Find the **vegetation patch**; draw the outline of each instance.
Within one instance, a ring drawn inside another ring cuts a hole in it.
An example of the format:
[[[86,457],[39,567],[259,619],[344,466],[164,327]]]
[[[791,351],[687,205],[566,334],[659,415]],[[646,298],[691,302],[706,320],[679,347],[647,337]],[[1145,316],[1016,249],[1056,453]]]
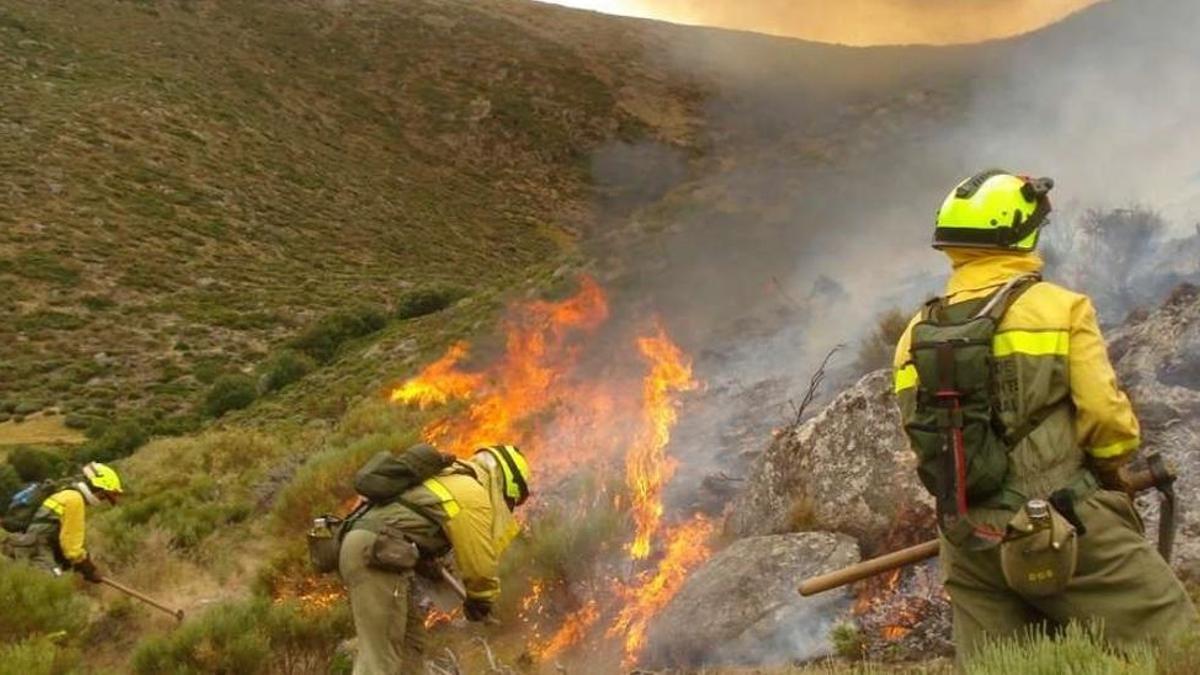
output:
[[[396,304],[394,315],[401,320],[416,318],[444,310],[460,300],[468,296],[469,292],[466,288],[450,284],[435,284],[412,289],[402,294]]]

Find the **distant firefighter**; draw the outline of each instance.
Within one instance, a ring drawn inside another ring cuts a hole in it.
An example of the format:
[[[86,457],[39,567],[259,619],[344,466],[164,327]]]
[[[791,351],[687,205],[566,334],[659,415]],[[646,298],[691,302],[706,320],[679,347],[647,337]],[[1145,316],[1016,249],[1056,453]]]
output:
[[[918,459],[919,478],[936,499],[942,564],[953,608],[954,638],[961,663],[988,637],[1011,637],[1034,626],[1060,626],[1071,621],[1101,621],[1105,638],[1118,648],[1168,636],[1174,631],[1196,628],[1196,610],[1166,560],[1145,539],[1123,470],[1139,451],[1139,426],[1130,403],[1119,387],[1089,298],[1041,280],[1043,261],[1035,250],[1051,209],[1048,194],[1054,182],[991,169],[961,182],[944,201],[937,216],[933,245],[949,256],[953,271],[944,295],[928,302],[902,335],[895,353],[895,384],[906,432]]]
[[[89,581],[100,583],[101,577],[86,548],[85,507],[99,505],[103,500],[114,504],[123,492],[121,481],[115,470],[104,464],[92,462],[85,465],[80,476],[71,480],[31,483],[15,495],[3,518],[3,527],[12,534],[4,541],[4,552],[8,557],[25,561],[57,576],[66,570],[76,571]]]

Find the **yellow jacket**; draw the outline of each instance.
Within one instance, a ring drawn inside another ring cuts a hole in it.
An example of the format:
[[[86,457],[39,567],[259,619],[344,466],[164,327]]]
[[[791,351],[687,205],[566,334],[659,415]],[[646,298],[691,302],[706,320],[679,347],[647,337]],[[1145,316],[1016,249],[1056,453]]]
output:
[[[1139,445],[1139,425],[1128,398],[1119,388],[1096,317],[1094,307],[1087,297],[1050,283],[1039,283],[1017,298],[998,327],[993,350],[997,357],[1016,354],[1065,360],[1065,371],[1074,413],[1075,436],[1079,447],[1092,457],[1105,460],[1131,457]],[[1042,271],[1044,261],[1035,253],[1013,253],[963,249],[947,249],[954,268],[945,292],[951,303],[984,297],[1015,276]],[[909,360],[912,327],[921,319],[919,314],[910,324],[897,345],[895,356],[896,391],[900,398],[902,410],[911,403],[917,382],[916,372]]]
[[[63,557],[73,564],[88,558],[85,546],[85,499],[77,489],[64,489],[52,495],[43,501],[41,508],[45,510],[58,521],[58,544]]]
[[[405,492],[402,498],[433,518],[436,522],[398,501],[372,509],[359,521],[359,526],[377,531],[384,525],[399,528],[424,551],[439,556],[452,549],[458,570],[470,598],[493,602],[500,594],[499,564],[501,556],[519,532],[519,526],[504,500],[503,476],[474,461],[460,460],[440,474]]]

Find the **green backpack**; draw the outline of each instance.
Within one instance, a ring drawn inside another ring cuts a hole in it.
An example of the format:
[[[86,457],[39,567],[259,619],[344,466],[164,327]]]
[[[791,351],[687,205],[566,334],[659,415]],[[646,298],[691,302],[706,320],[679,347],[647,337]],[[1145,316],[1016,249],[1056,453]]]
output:
[[[1014,301],[1041,279],[1034,274],[1013,279],[988,297],[948,305],[942,297],[928,302],[912,332],[911,359],[919,378],[914,414],[904,428],[918,457],[918,478],[937,501],[938,518],[948,536],[955,540],[971,534],[993,542],[1002,534],[973,526],[965,520],[968,508],[989,503],[1000,496],[1009,470],[1009,452],[1018,440],[1009,435],[1000,419],[993,339],[1002,318]]]
[[[45,480],[38,482],[31,482],[26,485],[12,497],[0,521],[4,530],[15,534],[27,531],[43,502],[52,495],[69,486],[71,482],[62,480]]]
[[[337,569],[341,543],[345,535],[370,508],[399,501],[428,519],[435,520],[426,510],[401,498],[403,493],[440,473],[455,462],[455,457],[440,452],[428,444],[418,444],[397,455],[385,450],[376,454],[355,474],[354,485],[356,492],[367,500],[343,519],[328,514],[316,519],[313,527],[307,534],[310,561],[317,573],[331,573]]]

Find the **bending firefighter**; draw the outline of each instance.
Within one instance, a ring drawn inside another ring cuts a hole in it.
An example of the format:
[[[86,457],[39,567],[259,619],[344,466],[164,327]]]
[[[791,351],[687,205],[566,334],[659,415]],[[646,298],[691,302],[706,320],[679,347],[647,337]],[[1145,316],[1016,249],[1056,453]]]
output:
[[[114,504],[123,490],[119,476],[113,469],[103,464],[93,462],[85,465],[79,480],[59,484],[48,482],[31,484],[16,495],[4,518],[4,528],[12,533],[4,542],[4,553],[15,560],[24,560],[57,576],[65,570],[75,570],[90,582],[99,582],[101,578],[85,547],[85,507],[99,505],[102,500]]]
[[[337,568],[349,592],[359,646],[354,671],[355,675],[389,675],[419,671],[424,642],[423,616],[417,611],[412,586],[415,572],[438,580],[442,571],[438,559],[452,551],[465,591],[464,614],[471,621],[487,620],[500,593],[499,558],[520,530],[512,512],[529,497],[530,467],[521,452],[511,445],[481,449],[469,460],[457,460],[426,445],[415,446],[397,456],[384,452],[375,456],[356,474],[355,489],[367,499],[342,525]]]
[[[1113,646],[1124,647],[1195,626],[1196,610],[1168,564],[1146,540],[1120,469],[1134,458],[1139,446],[1139,426],[1128,399],[1118,387],[1090,299],[1040,279],[1043,263],[1035,249],[1051,207],[1047,195],[1054,182],[991,169],[960,183],[944,202],[938,214],[933,244],[949,257],[953,270],[944,296],[928,302],[898,342],[895,359],[895,385],[907,434],[918,457],[918,477],[936,498],[943,572],[953,608],[954,638],[960,659],[968,658],[986,637],[1013,636],[1033,626],[1061,626],[1072,620],[1102,622],[1104,636]]]

